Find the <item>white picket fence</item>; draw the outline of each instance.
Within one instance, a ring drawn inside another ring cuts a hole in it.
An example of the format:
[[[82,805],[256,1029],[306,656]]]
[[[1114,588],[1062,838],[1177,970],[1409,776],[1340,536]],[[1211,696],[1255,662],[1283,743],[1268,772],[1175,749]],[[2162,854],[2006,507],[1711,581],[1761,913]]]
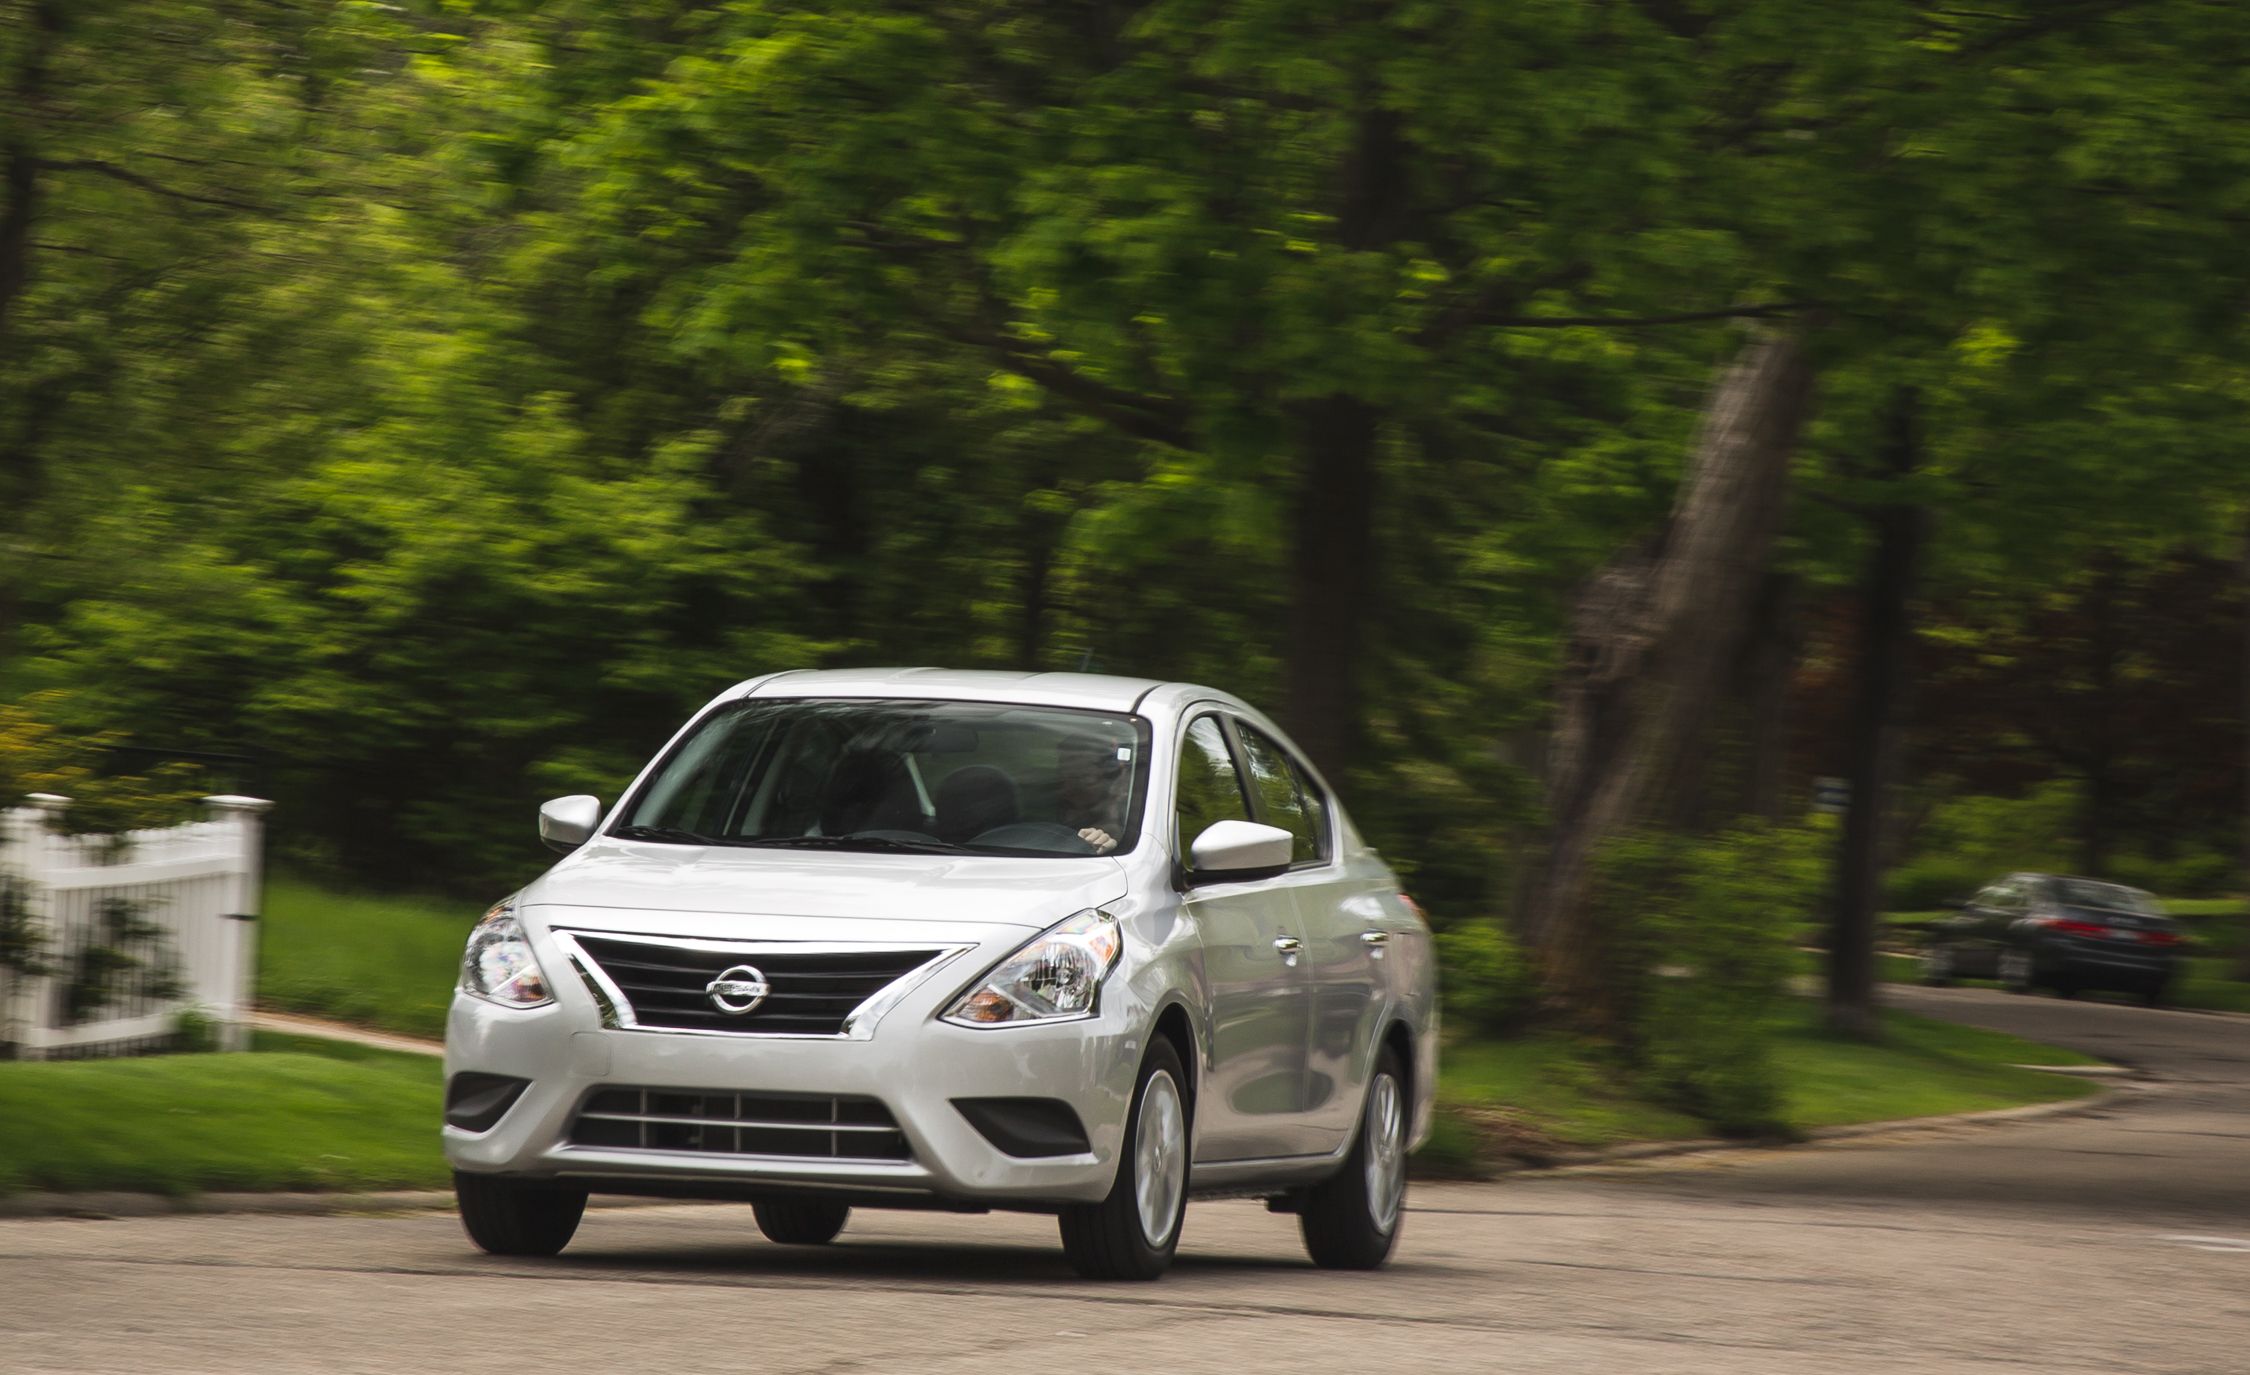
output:
[[[262,817],[270,802],[236,795],[204,798],[207,820],[116,835],[63,835],[53,825],[69,800],[36,794],[24,806],[0,812],[0,877],[22,884],[35,927],[44,934],[47,971],[28,981],[0,968],[0,1040],[12,1040],[26,1058],[61,1058],[122,1053],[153,1046],[175,1033],[183,1010],[194,1009],[215,1022],[223,1049],[247,1049],[255,963],[255,934],[260,895]],[[73,972],[85,951],[114,939],[119,911],[130,911],[137,935],[118,951],[131,961],[125,987],[105,997],[70,996]],[[146,988],[148,971],[164,971],[166,987]]]

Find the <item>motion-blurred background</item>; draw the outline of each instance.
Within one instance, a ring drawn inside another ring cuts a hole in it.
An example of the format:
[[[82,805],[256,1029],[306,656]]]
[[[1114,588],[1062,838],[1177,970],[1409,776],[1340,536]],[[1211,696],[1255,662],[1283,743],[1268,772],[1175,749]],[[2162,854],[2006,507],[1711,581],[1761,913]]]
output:
[[[1886,911],[1927,911],[2013,867],[2073,871],[2206,900],[2243,888],[2250,266],[2250,15],[2219,0],[1624,0],[921,3],[7,0],[0,25],[0,795],[69,794],[80,830],[127,825],[214,790],[269,796],[276,863],[308,883],[441,895],[467,916],[539,867],[529,810],[546,795],[616,789],[690,710],[728,682],[775,668],[875,662],[1108,671],[1222,684],[1279,713],[1446,932],[1457,1016],[1498,1027],[1546,1013],[1600,1028],[1724,1117],[1743,1004],[1834,958],[1833,1022],[1865,1033]],[[2219,902],[2197,949],[2219,979],[2240,908]]]

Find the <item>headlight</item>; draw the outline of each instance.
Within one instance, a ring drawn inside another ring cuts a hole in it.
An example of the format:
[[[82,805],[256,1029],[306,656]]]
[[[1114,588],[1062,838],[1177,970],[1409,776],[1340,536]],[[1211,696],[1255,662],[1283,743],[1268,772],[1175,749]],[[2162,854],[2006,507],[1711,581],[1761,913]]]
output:
[[[514,903],[512,898],[492,907],[469,935],[461,969],[460,988],[467,993],[507,1006],[530,1007],[552,1001],[548,986],[522,926],[514,915]]]
[[[1088,909],[1046,931],[1000,963],[942,1015],[947,1022],[979,1027],[1091,1017],[1100,985],[1121,955],[1122,939],[1116,920],[1107,913]]]

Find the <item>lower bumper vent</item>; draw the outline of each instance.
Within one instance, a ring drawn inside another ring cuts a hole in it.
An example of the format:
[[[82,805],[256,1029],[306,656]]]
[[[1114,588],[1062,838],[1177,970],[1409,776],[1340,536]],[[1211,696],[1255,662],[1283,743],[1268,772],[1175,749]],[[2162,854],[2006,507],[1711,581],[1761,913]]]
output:
[[[880,1161],[909,1161],[912,1152],[894,1117],[881,1102],[871,1097],[718,1092],[609,1086],[595,1091],[571,1122],[570,1144],[596,1148],[698,1153],[708,1155]]]

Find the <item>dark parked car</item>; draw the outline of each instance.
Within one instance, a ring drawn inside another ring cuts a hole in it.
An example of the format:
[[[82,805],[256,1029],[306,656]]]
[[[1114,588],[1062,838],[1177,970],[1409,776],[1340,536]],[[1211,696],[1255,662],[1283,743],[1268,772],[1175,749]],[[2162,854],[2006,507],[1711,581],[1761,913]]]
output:
[[[2066,998],[2082,990],[2111,990],[2135,993],[2151,1006],[2162,1003],[2173,981],[2182,942],[2177,928],[2150,893],[2113,883],[2037,873],[2014,873],[1984,888],[1928,933],[1922,970],[1926,983],[1945,984],[1959,977],[1995,977],[2014,993],[2047,986]]]

